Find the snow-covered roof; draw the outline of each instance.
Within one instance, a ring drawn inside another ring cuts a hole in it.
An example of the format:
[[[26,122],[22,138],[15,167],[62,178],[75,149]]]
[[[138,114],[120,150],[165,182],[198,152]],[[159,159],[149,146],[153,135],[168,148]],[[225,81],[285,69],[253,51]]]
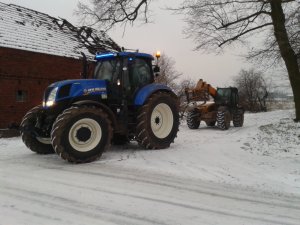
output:
[[[66,57],[77,58],[81,58],[81,51],[89,58],[93,58],[97,51],[107,51],[120,50],[120,47],[102,31],[99,32],[93,29],[86,27],[76,27],[64,19],[55,18],[43,13],[12,4],[5,4],[0,2],[0,47],[4,47],[48,54]]]

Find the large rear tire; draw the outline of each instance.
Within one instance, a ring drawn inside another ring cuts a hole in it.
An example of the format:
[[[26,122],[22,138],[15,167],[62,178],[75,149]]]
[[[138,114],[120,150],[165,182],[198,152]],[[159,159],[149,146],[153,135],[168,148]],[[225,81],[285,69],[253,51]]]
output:
[[[240,109],[237,109],[233,114],[233,123],[234,127],[242,127],[244,122],[244,110]]]
[[[112,129],[111,122],[108,117],[108,116],[102,109],[91,106],[74,106],[64,111],[57,118],[55,122],[54,122],[51,134],[52,144],[57,154],[61,156],[63,159],[73,163],[88,163],[96,160],[100,158],[105,149],[110,145],[112,136]]]
[[[226,110],[225,111],[221,110],[223,111],[218,111],[217,114],[217,127],[221,129],[222,130],[228,130],[230,126],[231,116],[230,117],[230,112]]]
[[[152,95],[147,101],[144,106],[140,107],[137,118],[136,139],[140,145],[148,149],[161,149],[168,148],[177,136],[179,125],[179,107],[178,100],[169,93],[159,92]]]
[[[187,115],[187,124],[190,129],[198,129],[200,125],[200,112],[199,114],[198,110],[194,109],[190,111],[189,111]]]
[[[26,115],[24,116],[20,126],[21,134],[22,139],[25,145],[32,151],[39,154],[50,154],[54,153],[54,151],[50,141],[50,137],[49,139],[41,137],[38,136],[37,132],[35,132],[36,128],[35,127],[37,120],[38,113],[42,110],[42,105],[41,107],[40,105],[35,107],[28,111]]]

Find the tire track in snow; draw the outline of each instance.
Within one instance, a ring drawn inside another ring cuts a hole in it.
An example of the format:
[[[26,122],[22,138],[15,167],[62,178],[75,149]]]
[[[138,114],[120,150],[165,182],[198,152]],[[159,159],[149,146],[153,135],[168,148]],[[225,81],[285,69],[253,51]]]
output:
[[[137,170],[121,168],[110,165],[105,165],[101,163],[99,164],[94,164],[87,167],[89,171],[85,170],[84,166],[77,165],[71,169],[69,167],[63,168],[65,172],[77,175],[78,174],[104,177],[119,180],[135,182],[172,188],[184,191],[194,192],[195,193],[208,195],[212,197],[217,197],[231,200],[244,201],[257,204],[263,204],[267,206],[274,206],[292,209],[300,210],[300,198],[296,196],[279,196],[274,193],[275,196],[265,193],[258,193],[257,197],[254,193],[248,190],[247,192],[252,195],[248,197],[243,193],[246,191],[237,186],[220,184],[211,182],[211,183],[203,181],[193,181],[190,179],[186,179],[179,177],[166,176],[162,174],[150,172],[142,170],[137,174]],[[45,167],[46,170],[51,169],[49,170],[61,171],[62,167],[57,168],[53,167]],[[23,176],[31,177],[25,173]],[[52,180],[52,182],[59,182],[61,181]],[[39,167],[44,166],[39,163]],[[242,193],[237,193],[242,190]],[[100,172],[93,172],[98,170]],[[43,180],[47,180],[44,177]],[[92,169],[95,171],[90,171]],[[146,176],[142,175],[146,174]]]
[[[121,211],[116,211],[108,210],[105,208],[93,205],[84,205],[80,202],[64,198],[60,198],[56,196],[52,195],[41,194],[36,192],[32,192],[25,190],[10,187],[8,191],[0,190],[0,192],[10,197],[29,201],[32,203],[37,203],[41,206],[46,206],[57,209],[62,210],[69,213],[81,215],[96,219],[103,219],[103,214],[108,214],[114,217],[119,217],[123,218],[119,220],[110,218],[109,222],[117,222],[117,224],[124,224],[124,219],[128,219],[138,221],[136,224],[142,223],[162,225],[165,225],[166,223],[137,216],[138,215],[127,214]],[[297,225],[300,218],[294,218],[285,216],[284,219],[294,220],[295,222],[282,221],[271,219],[266,219],[263,217],[255,217],[247,215],[242,215],[237,213],[227,212],[223,210],[217,210],[205,208],[198,207],[185,204],[168,201],[152,198],[142,197],[138,197],[138,196],[105,191],[106,192],[115,195],[119,195],[143,199],[143,200],[152,201],[179,207],[186,209],[199,211],[238,218],[247,219],[254,221],[274,224]],[[28,213],[33,216],[47,219],[51,219],[54,217],[45,216],[45,215],[27,210],[18,210],[24,213]],[[79,210],[78,208],[84,208],[90,210],[92,209],[95,213],[83,210]],[[56,203],[49,201],[49,199],[55,200]],[[58,204],[57,201],[62,202],[62,204]],[[259,213],[263,216],[267,215],[265,214]],[[43,200],[38,200],[42,197]],[[35,195],[38,199],[33,197]],[[25,193],[23,195],[19,193]],[[55,220],[58,221],[57,217]],[[65,204],[68,203],[68,206]],[[275,215],[270,214],[271,216]]]
[[[40,182],[45,182],[49,184],[55,183],[63,186],[62,189],[75,188],[89,192],[104,193],[118,198],[123,197],[140,200],[147,203],[155,203],[161,205],[162,209],[166,204],[170,207],[177,207],[186,210],[193,210],[197,212],[203,212],[243,219],[270,224],[297,224],[300,219],[289,216],[279,215],[282,218],[275,218],[276,214],[259,212],[258,210],[233,212],[224,209],[204,207],[199,204],[188,202],[181,202],[176,199],[171,201],[161,194],[156,197],[146,195],[143,193],[139,194],[124,193],[121,188],[116,191],[111,191],[104,188],[94,187],[90,187],[88,184],[80,185],[64,181],[64,177],[81,177],[85,176],[92,180],[96,178],[100,180],[107,179],[112,186],[119,182],[120,187],[124,183],[129,182],[135,185],[143,188],[151,186],[150,188],[156,187],[159,190],[164,189],[173,190],[176,194],[185,192],[190,193],[201,200],[202,196],[208,196],[219,201],[221,203],[224,201],[233,201],[229,204],[255,204],[257,208],[262,207],[277,207],[277,211],[296,210],[298,213],[294,215],[300,215],[300,208],[299,204],[293,205],[289,205],[286,196],[283,200],[270,197],[265,199],[265,196],[261,196],[264,200],[258,200],[256,195],[254,198],[249,192],[234,193],[226,188],[222,187],[218,188],[214,186],[218,184],[206,184],[202,186],[200,181],[179,180],[169,176],[167,177],[159,174],[147,173],[144,171],[128,170],[112,166],[98,166],[98,164],[86,167],[90,170],[102,167],[101,172],[96,172],[84,171],[85,167],[72,167],[71,171],[69,166],[63,171],[56,169],[49,169],[58,175],[59,171],[64,173],[63,177],[55,176],[48,178],[41,178]],[[21,196],[36,196],[47,201],[47,199],[55,199],[66,204],[74,206],[78,209],[80,203],[73,200],[62,198],[53,194],[43,193],[39,191],[31,191],[27,189],[18,188],[14,188],[10,185],[6,186],[1,185],[1,192],[9,190],[13,190],[15,195],[22,193]],[[127,218],[134,218],[140,222],[142,221],[151,224],[164,224],[164,222],[151,219],[129,214]],[[94,205],[83,205],[95,211],[101,210],[105,212],[109,211],[113,216],[127,213],[123,211],[110,212],[111,209],[100,208]],[[27,179],[29,183],[38,177],[33,177],[25,173],[19,175]],[[93,216],[84,212],[78,211],[78,213],[87,216]],[[140,177],[142,172],[145,177]],[[243,195],[250,195],[249,197],[241,196]],[[264,218],[266,217],[273,217],[272,219]]]
[[[137,215],[127,213],[123,211],[114,210],[99,206],[90,204],[83,204],[82,202],[71,199],[58,197],[58,196],[42,193],[30,191],[18,188],[9,187],[3,188],[1,185],[0,190],[0,195],[3,194],[13,200],[20,200],[27,201],[31,204],[35,204],[40,207],[58,210],[64,211],[62,212],[75,215],[83,216],[97,220],[101,220],[105,219],[109,222],[122,225],[123,224],[149,224],[166,225],[164,222],[156,220],[149,219],[145,217],[141,217]],[[29,214],[35,217],[39,217],[44,219],[53,220],[57,221],[57,218],[44,215],[45,214],[38,213],[33,210],[27,209],[16,209],[14,206],[14,210],[17,210],[23,213]]]
[[[278,196],[255,196],[252,192],[250,197],[245,196],[245,191],[237,187],[239,186],[228,185],[224,185],[212,182],[210,183],[199,180],[196,182],[190,179],[186,179],[179,177],[166,176],[162,174],[157,173],[157,174],[146,171],[140,170],[140,173],[136,173],[137,170],[127,170],[123,168],[116,168],[109,165],[105,165],[110,169],[104,172],[102,166],[95,166],[100,164],[96,164],[92,166],[100,168],[100,172],[96,172],[79,170],[71,170],[67,169],[68,172],[73,173],[80,173],[95,176],[99,176],[121,180],[136,182],[172,188],[184,191],[194,192],[195,193],[208,195],[214,197],[218,197],[231,200],[244,201],[252,203],[264,204],[268,206],[275,206],[292,209],[300,210],[300,198],[295,196],[291,197],[285,196],[280,196],[280,200]],[[229,188],[238,188],[233,191]],[[242,194],[237,193],[242,190]],[[147,176],[140,176],[144,174]],[[247,194],[250,194],[249,190]]]

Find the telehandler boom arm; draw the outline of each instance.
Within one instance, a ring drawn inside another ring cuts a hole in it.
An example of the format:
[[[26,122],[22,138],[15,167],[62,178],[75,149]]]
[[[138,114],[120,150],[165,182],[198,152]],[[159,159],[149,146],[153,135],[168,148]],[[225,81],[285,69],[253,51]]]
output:
[[[193,101],[208,101],[211,95],[214,99],[217,95],[217,90],[210,85],[203,81],[203,79],[200,79],[197,84],[195,88],[186,88],[185,91],[187,99],[188,102]]]

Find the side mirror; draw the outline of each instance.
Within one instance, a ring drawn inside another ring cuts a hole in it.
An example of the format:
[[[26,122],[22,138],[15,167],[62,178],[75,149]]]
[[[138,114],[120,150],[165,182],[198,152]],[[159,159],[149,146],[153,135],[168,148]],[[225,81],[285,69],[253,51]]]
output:
[[[159,75],[160,72],[160,68],[157,64],[153,69],[154,74],[157,78],[160,74]]]
[[[160,67],[156,65],[153,69],[154,74],[155,73],[159,73],[160,71]]]

